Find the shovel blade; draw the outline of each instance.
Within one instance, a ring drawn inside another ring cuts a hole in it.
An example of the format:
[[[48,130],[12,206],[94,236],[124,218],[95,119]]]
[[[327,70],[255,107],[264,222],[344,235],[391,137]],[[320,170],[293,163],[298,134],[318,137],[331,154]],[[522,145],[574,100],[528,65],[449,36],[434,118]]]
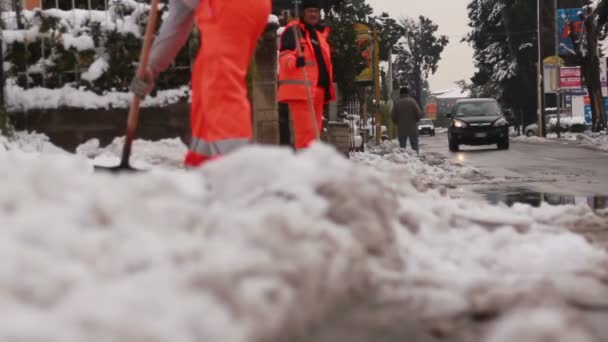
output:
[[[103,166],[94,165],[94,171],[97,172],[101,173],[103,172],[116,174],[119,173],[123,173],[127,174],[132,173],[137,173],[145,171],[143,170],[134,168],[128,164],[126,165],[121,165],[123,164],[116,166],[113,167]]]

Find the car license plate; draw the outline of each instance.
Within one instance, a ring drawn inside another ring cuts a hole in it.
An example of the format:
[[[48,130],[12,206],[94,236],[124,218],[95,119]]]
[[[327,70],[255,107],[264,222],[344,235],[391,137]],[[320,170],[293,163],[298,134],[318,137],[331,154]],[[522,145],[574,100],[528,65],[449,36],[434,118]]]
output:
[[[475,133],[474,137],[475,136],[477,138],[483,138],[487,137],[487,133]]]

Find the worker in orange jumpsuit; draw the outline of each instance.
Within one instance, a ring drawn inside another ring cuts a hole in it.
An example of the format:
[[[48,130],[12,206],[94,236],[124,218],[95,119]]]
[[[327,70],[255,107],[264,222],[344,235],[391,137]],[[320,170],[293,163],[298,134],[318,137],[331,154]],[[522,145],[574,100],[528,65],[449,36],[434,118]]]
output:
[[[186,167],[197,167],[205,162],[231,152],[251,142],[252,138],[251,115],[251,106],[247,96],[246,75],[258,39],[267,24],[271,8],[271,0],[169,0],[169,16],[163,21],[150,53],[150,60],[144,80],[134,79],[130,89],[142,99],[151,92],[158,74],[167,69],[189,37],[194,21],[201,32],[201,46],[192,71],[192,95],[191,122],[192,138],[185,160]]]
[[[333,80],[333,68],[330,45],[328,41],[329,28],[320,24],[320,6],[318,0],[303,0],[301,7],[301,19],[287,25],[281,37],[279,64],[280,64],[278,101],[287,103],[292,115],[295,137],[295,149],[307,148],[315,139],[315,131],[308,101],[312,100],[314,107],[314,113],[319,132],[322,131],[323,108],[325,104],[335,100],[336,96]],[[297,52],[296,35],[295,30],[299,30],[301,53]],[[312,96],[309,100],[307,93]],[[310,89],[308,93],[306,87]]]

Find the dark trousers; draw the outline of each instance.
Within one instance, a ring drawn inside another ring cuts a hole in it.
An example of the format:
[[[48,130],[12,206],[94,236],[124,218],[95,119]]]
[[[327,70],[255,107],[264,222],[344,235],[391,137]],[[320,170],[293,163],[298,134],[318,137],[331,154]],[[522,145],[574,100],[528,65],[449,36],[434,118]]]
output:
[[[279,103],[279,144],[283,146],[292,146],[291,139],[290,116],[288,103]]]
[[[407,146],[407,141],[409,137],[410,144],[413,150],[414,150],[418,153],[419,153],[419,149],[418,136],[398,136],[399,143],[401,148],[405,149]]]

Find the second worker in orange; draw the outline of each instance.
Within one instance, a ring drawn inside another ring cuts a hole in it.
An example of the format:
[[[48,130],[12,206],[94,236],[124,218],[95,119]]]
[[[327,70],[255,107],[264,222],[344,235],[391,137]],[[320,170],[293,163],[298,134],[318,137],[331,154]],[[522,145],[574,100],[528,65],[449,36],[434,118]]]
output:
[[[321,12],[318,0],[304,0],[301,6],[301,15],[300,19],[287,25],[281,37],[279,64],[279,102],[283,102],[288,104],[292,116],[295,136],[295,149],[307,148],[315,139],[315,131],[308,101],[312,101],[317,125],[318,132],[322,131],[324,105],[336,99],[333,76],[333,68],[330,45],[328,41],[330,29],[321,24]],[[301,53],[298,53],[296,39],[298,35]],[[294,27],[299,31],[299,35],[295,32]]]

